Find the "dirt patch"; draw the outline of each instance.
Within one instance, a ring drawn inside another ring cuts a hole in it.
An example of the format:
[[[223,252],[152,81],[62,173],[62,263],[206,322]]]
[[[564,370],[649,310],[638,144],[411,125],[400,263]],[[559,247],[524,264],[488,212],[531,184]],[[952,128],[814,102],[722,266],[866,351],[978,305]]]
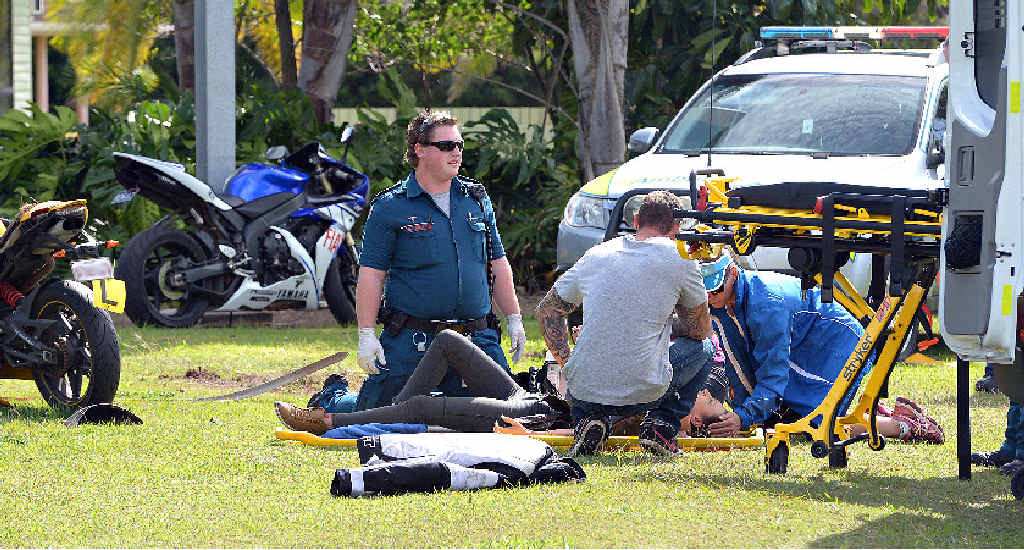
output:
[[[188,380],[200,383],[213,384],[221,385],[224,381],[221,376],[213,372],[204,370],[201,366],[196,369],[191,369],[187,370],[183,377]]]
[[[241,389],[251,387],[265,383],[284,374],[285,373],[269,374],[244,374],[229,378],[225,378],[214,372],[199,367],[188,369],[182,376],[176,376],[164,374],[159,376],[160,379],[170,380],[172,379],[183,380],[187,383],[227,389]],[[321,389],[326,375],[321,376],[311,375],[278,388],[273,391],[303,395],[311,395]]]

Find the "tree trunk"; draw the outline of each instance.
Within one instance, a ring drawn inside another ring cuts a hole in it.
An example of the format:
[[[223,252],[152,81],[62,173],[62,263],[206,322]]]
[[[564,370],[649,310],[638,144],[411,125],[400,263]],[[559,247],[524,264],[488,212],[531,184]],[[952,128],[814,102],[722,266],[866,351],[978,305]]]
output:
[[[195,83],[194,40],[194,0],[174,0],[174,18],[176,58],[179,87],[182,92],[194,93]]]
[[[288,0],[275,0],[275,16],[279,39],[279,47],[281,59],[282,84],[285,89],[295,89],[297,85],[297,72],[295,56],[295,51],[292,33],[292,21]]]
[[[628,0],[567,0],[570,37],[573,50],[574,68],[579,88],[579,124],[580,134],[579,155],[584,177],[587,181],[620,165],[625,159],[624,96],[624,76],[627,65],[628,23]]]
[[[331,112],[346,66],[348,51],[352,41],[354,29],[353,24],[358,4],[357,0],[305,0],[303,14],[302,59],[298,80],[298,85],[312,102],[317,119],[323,122],[331,121]]]

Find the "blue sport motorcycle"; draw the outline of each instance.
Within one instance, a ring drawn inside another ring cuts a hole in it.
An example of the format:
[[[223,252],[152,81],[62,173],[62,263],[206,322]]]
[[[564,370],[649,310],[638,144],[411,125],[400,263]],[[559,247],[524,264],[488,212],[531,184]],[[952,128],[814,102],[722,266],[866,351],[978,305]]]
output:
[[[359,255],[350,232],[365,205],[370,182],[365,175],[330,157],[320,143],[312,142],[290,154],[282,147],[270,148],[266,157],[280,165],[248,164],[239,168],[228,180],[225,193],[216,193],[210,186],[187,173],[181,165],[124,153],[115,153],[118,180],[126,189],[121,200],[131,200],[135,192],[174,212],[129,240],[117,264],[116,277],[125,282],[128,298],[124,310],[137,326],[189,327],[197,322],[206,311],[317,309],[324,300],[339,323],[355,322],[355,289]],[[174,227],[177,219],[190,226],[187,232]],[[351,126],[341,136],[347,148],[351,135]]]

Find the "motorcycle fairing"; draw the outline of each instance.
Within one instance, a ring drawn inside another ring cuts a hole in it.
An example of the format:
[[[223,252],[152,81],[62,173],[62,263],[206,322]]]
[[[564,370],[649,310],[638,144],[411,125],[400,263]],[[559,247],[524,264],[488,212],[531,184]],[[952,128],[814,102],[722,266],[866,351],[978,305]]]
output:
[[[305,189],[309,176],[297,170],[262,164],[252,163],[241,166],[229,180],[226,192],[238,197],[247,202],[278,193],[288,193],[299,194]]]
[[[237,311],[241,309],[256,310],[265,309],[275,302],[283,300],[304,302],[306,309],[318,309],[320,298],[318,288],[322,288],[322,278],[316,281],[313,260],[296,238],[288,231],[277,226],[270,226],[269,229],[279,234],[285,240],[292,255],[303,267],[305,272],[265,286],[261,285],[253,278],[246,278],[232,296],[220,307],[217,311]]]
[[[219,197],[214,192],[207,184],[186,172],[183,165],[163,161],[141,156],[115,152],[114,157],[119,160],[119,168],[126,168],[119,159],[125,159],[150,168],[165,176],[203,200],[211,204],[216,208],[223,211],[231,210],[231,206]],[[173,209],[173,205],[161,205]],[[135,181],[145,181],[137,179]]]

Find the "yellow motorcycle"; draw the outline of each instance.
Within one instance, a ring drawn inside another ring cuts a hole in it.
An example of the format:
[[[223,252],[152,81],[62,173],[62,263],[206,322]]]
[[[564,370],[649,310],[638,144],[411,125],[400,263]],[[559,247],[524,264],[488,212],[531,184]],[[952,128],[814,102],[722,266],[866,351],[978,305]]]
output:
[[[113,278],[113,266],[108,258],[100,256],[100,250],[116,246],[116,241],[97,242],[84,233],[88,214],[85,199],[67,202],[53,201],[23,206],[14,220],[0,220],[0,378],[33,380],[46,402],[52,407],[63,412],[98,403],[112,402],[119,384],[120,358],[118,338],[108,311],[123,312],[125,296],[124,284]],[[69,259],[73,281],[52,276],[56,258]]]

